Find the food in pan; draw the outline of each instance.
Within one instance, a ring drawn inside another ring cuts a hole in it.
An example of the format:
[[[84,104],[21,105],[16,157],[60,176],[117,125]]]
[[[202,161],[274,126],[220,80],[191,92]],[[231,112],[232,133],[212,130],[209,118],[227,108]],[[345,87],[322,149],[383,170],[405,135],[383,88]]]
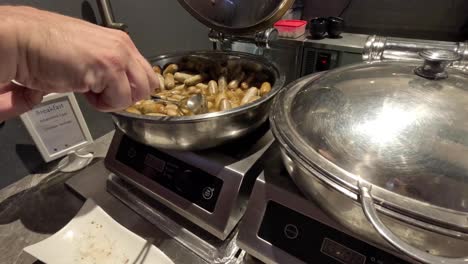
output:
[[[190,61],[176,64],[172,63],[167,65],[163,68],[157,65],[152,67],[159,81],[159,88],[153,92],[152,96],[161,100],[150,99],[139,101],[134,105],[126,109],[127,112],[137,114],[153,116],[188,116],[195,115],[186,107],[186,102],[189,97],[198,94],[202,94],[206,101],[208,112],[212,112],[223,111],[238,107],[255,101],[265,96],[271,91],[272,87],[267,76],[261,71],[252,67],[243,67],[242,63],[234,61],[228,61],[222,65],[211,66],[213,63],[204,64],[203,62]]]

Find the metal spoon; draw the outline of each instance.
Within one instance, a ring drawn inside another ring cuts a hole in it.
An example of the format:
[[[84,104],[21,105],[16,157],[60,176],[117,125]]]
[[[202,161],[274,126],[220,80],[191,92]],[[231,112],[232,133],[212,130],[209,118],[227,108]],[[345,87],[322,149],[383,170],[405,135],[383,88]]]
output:
[[[188,109],[194,113],[195,114],[202,114],[207,112],[207,104],[205,96],[201,94],[195,94],[188,99],[186,104]]]
[[[205,96],[201,94],[197,94],[190,96],[188,99],[180,101],[175,101],[161,98],[160,96],[151,96],[152,100],[157,101],[174,104],[180,109],[181,107],[185,107],[193,113],[196,114],[200,114],[207,113],[207,104]]]

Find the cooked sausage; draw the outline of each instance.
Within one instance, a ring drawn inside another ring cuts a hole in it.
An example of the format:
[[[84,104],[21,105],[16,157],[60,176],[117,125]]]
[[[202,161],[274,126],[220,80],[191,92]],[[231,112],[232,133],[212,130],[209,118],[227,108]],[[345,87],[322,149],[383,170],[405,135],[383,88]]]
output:
[[[258,96],[259,90],[255,87],[251,87],[245,94],[241,101],[241,103],[240,105],[248,104],[252,97],[257,96]]]
[[[217,109],[221,108],[220,107],[220,104],[223,99],[227,99],[227,96],[225,92],[221,92],[216,96],[215,103],[214,107]]]
[[[188,86],[193,86],[203,81],[203,76],[200,74],[196,74],[198,75],[195,75],[189,78],[184,81],[184,84]]]
[[[267,94],[271,91],[272,87],[271,89],[271,84],[269,82],[265,82],[263,83],[262,84],[260,90],[260,96],[263,96]]]
[[[261,98],[260,96],[253,96],[253,98],[252,96],[248,102],[249,103],[253,102]]]
[[[178,110],[178,106],[174,104],[167,104],[166,106],[166,110],[176,110],[177,111]]]
[[[162,71],[159,65],[154,65],[152,68],[155,73],[157,73],[161,74]]]
[[[239,88],[235,90],[235,95],[236,93],[237,97],[243,98],[245,94],[246,91],[243,90]]]
[[[216,81],[212,80],[208,83],[208,92],[210,95],[214,95],[217,94],[218,90],[218,85]]]
[[[182,85],[178,85],[174,87],[173,91],[176,90],[185,90],[185,84],[180,84]]]
[[[140,115],[142,114],[139,110],[132,106],[130,108],[129,106],[126,110],[126,112],[137,114],[141,114]]]
[[[228,88],[232,90],[238,88],[240,83],[241,83],[245,76],[245,74],[246,73],[242,72],[239,74],[233,79],[235,80],[233,80],[228,84]]]
[[[168,73],[164,75],[165,80],[164,85],[165,83],[165,88],[171,90],[169,89],[173,89],[175,86],[174,75],[172,73]]]
[[[170,116],[179,116],[179,114],[178,110],[171,109],[167,109],[167,115]]]
[[[202,83],[197,83],[199,84],[195,85],[196,87],[202,90],[207,90],[208,88],[208,84]]]
[[[221,76],[218,80],[218,92],[224,92],[227,88],[227,83],[226,78],[225,76]]]
[[[163,74],[164,76],[169,73],[174,74],[178,71],[178,65],[176,64],[170,64],[164,69]]]
[[[244,82],[241,83],[240,87],[245,90],[247,90],[249,88],[249,84],[248,83],[244,81]]]
[[[174,79],[179,82],[182,83],[184,83],[186,79],[188,79],[194,76],[191,74],[180,72],[176,72],[174,75]]]
[[[141,104],[139,109],[143,114],[152,113],[164,113],[165,109],[164,105],[159,103],[157,103],[151,100],[147,100]]]
[[[226,97],[224,100],[223,98],[220,102],[219,110],[222,111],[228,110],[232,108],[232,106],[230,102]]]
[[[214,103],[209,101],[208,103],[207,101],[207,105],[208,109],[209,109],[213,108],[214,104]]]
[[[185,92],[185,88],[184,90],[178,89],[176,90],[171,90],[170,94],[173,95],[179,95]]]
[[[171,98],[172,99],[178,101],[182,100],[186,98],[187,97],[183,95],[179,95],[175,94],[176,95],[172,95]]]
[[[162,91],[166,90],[165,89],[165,81],[164,77],[161,74],[157,73],[156,74],[156,75],[159,81],[159,89]]]
[[[190,86],[187,90],[188,93],[191,94],[195,94],[197,92],[198,88],[195,86]]]

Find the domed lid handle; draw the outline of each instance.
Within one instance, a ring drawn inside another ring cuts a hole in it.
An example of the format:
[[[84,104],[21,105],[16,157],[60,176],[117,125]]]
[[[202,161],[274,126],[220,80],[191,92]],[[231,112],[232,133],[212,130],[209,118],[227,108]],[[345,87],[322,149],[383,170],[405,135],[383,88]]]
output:
[[[444,79],[448,77],[448,74],[446,70],[446,67],[453,62],[459,60],[460,58],[459,54],[449,50],[430,49],[426,50],[420,52],[419,54],[424,60],[424,64],[421,66],[415,69],[415,73],[420,76],[429,79],[435,80],[440,79]]]

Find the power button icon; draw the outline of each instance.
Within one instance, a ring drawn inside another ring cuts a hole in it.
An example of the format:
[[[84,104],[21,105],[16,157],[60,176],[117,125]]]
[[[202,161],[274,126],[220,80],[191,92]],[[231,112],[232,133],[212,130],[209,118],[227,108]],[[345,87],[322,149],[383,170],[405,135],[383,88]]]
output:
[[[213,197],[214,193],[214,188],[210,187],[205,187],[202,191],[202,195],[205,200],[209,200]]]
[[[292,240],[297,238],[299,235],[299,230],[297,226],[292,224],[287,224],[284,228],[283,232],[286,237],[287,238]]]

